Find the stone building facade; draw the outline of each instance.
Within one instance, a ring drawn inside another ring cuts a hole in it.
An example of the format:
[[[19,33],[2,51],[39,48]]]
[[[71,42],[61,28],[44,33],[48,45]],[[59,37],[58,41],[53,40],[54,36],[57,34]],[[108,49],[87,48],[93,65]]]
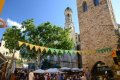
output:
[[[6,48],[5,47],[5,41],[2,40],[1,42],[0,49],[0,53],[2,53],[6,58],[10,59],[11,58],[13,54],[9,52],[10,51]],[[16,51],[15,55],[15,59],[21,59],[20,56],[19,51]]]
[[[116,49],[117,47],[117,45],[115,44],[117,41],[118,40],[116,36],[115,31],[118,27],[115,20],[112,8],[111,0],[77,0],[77,4],[78,16],[80,27],[80,32],[81,50],[94,50],[98,49],[107,48],[112,47],[110,48]],[[91,69],[96,62],[101,61],[105,63],[106,65],[111,66],[113,65],[113,60],[111,54],[112,53],[105,53],[101,54],[97,53],[95,54],[82,54],[82,63],[83,67],[89,67]]]

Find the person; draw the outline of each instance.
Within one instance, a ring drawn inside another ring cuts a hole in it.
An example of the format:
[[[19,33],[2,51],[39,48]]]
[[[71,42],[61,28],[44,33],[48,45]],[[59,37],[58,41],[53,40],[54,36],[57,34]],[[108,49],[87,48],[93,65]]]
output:
[[[46,72],[44,76],[45,80],[47,80],[47,74]]]
[[[51,80],[54,80],[54,74],[51,74]]]
[[[84,72],[82,72],[81,80],[87,80]]]
[[[49,73],[47,75],[47,80],[48,80],[52,79],[49,77],[51,77]]]
[[[30,72],[29,75],[29,80],[34,80],[35,77],[34,76],[33,72]]]
[[[66,80],[66,77],[64,73],[63,76],[63,80]]]
[[[59,72],[55,74],[57,75],[55,77],[56,79],[54,80],[60,80],[61,76]]]
[[[39,80],[39,75],[37,74],[35,78],[35,80]]]
[[[86,67],[85,74],[87,80],[90,80],[90,73],[88,67]]]
[[[68,76],[66,80],[70,80],[70,78]]]
[[[14,73],[12,73],[10,79],[11,80],[17,80],[17,79]]]
[[[60,80],[64,80],[64,77],[62,73],[60,76]]]

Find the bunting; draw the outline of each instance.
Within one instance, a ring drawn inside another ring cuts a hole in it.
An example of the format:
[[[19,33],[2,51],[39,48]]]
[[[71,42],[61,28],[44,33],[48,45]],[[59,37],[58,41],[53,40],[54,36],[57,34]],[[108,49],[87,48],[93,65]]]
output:
[[[40,48],[40,46],[35,46],[35,50],[38,51]]]
[[[30,51],[31,50],[35,47],[36,52],[37,51],[40,50],[42,53],[45,49],[46,52],[51,51],[52,55],[55,51],[56,54],[60,53],[63,54],[65,53],[68,54],[74,54],[72,53],[76,54],[77,53],[81,55],[84,54],[88,55],[89,54],[103,53],[110,52],[112,51],[112,48],[106,48],[95,50],[65,50],[52,48],[49,48],[41,46],[31,44],[19,41],[18,44],[19,42],[19,46],[22,46],[24,43],[25,45],[30,47]]]
[[[48,48],[40,46],[41,53],[42,52],[45,50],[47,51],[45,52],[48,52]]]
[[[29,43],[30,50],[34,49],[32,48],[35,47],[34,45],[30,44]]]
[[[25,43],[26,47],[27,46],[31,45],[29,43]]]
[[[24,43],[25,42],[18,41],[19,47],[21,47]]]
[[[116,52],[116,50],[113,50],[112,53],[112,57],[114,57],[112,58],[117,57]]]

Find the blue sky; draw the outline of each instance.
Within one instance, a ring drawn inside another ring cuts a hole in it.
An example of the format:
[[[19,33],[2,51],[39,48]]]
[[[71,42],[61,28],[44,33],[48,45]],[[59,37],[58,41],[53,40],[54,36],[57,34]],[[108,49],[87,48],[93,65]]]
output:
[[[2,18],[8,22],[10,22],[7,24],[11,25],[15,24],[16,25],[21,26],[20,23],[24,20],[32,18],[34,18],[36,26],[37,25],[38,25],[47,21],[49,21],[54,24],[59,26],[64,27],[65,20],[64,11],[67,6],[71,7],[73,11],[73,20],[75,28],[75,31],[79,33],[79,29],[78,18],[77,13],[76,0],[6,0],[2,13],[0,16]],[[114,12],[116,19],[117,23],[120,23],[120,0],[112,0],[112,1]],[[1,28],[0,29],[0,40],[2,36],[4,31],[6,30]]]

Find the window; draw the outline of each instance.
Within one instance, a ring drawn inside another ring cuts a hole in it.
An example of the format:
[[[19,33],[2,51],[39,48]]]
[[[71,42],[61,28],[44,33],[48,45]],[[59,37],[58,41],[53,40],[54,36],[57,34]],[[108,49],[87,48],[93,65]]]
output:
[[[86,1],[84,1],[83,4],[83,12],[85,12],[89,9],[88,8]]]
[[[69,18],[70,15],[71,14],[67,14]]]
[[[99,5],[99,0],[94,0],[94,4],[95,6]]]

